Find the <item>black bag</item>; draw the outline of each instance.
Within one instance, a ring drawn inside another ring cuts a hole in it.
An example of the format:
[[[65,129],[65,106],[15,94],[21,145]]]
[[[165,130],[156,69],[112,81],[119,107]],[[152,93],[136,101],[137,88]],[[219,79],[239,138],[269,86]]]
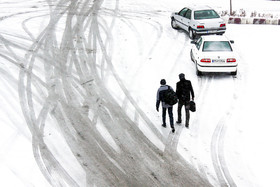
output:
[[[164,97],[163,101],[167,104],[171,105],[175,105],[178,101],[178,98],[175,92],[171,89],[170,90],[170,86],[167,87],[169,88],[165,91],[164,96]]]
[[[190,109],[191,112],[195,112],[196,110],[196,105],[194,101],[190,101],[189,103]]]

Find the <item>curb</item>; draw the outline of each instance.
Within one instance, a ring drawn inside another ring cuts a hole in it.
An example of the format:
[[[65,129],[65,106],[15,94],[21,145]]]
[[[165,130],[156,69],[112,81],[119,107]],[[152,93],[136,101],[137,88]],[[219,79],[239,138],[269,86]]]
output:
[[[245,17],[223,17],[223,19],[224,19],[226,23],[231,24],[265,24],[276,25],[280,25],[280,19],[274,18],[253,18],[249,17],[251,18]]]
[[[228,21],[229,24],[241,24],[241,18],[234,18],[230,17]]]
[[[254,18],[253,20],[253,24],[265,24],[266,23],[266,19],[262,18],[258,19],[260,18]]]

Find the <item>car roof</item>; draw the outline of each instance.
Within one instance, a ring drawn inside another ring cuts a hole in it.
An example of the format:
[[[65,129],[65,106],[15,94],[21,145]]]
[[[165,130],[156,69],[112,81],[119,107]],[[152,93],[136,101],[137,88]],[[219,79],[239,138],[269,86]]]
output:
[[[195,11],[196,10],[205,10],[214,9],[207,5],[191,5],[189,6],[185,7],[191,9]]]
[[[204,35],[206,36],[201,36],[201,38],[205,41],[229,41],[229,40],[226,36],[222,35]]]

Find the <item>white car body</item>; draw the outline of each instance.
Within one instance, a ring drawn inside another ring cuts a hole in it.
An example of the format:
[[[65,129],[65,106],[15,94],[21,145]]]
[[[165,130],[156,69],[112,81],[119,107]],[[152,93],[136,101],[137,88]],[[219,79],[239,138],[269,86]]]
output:
[[[190,39],[194,39],[196,35],[214,34],[218,34],[222,35],[226,30],[226,24],[224,20],[219,16],[215,10],[208,6],[190,6],[182,9],[181,11],[172,13],[171,16],[171,26],[175,29],[180,28],[189,32]]]
[[[207,36],[202,36],[196,41],[192,41],[193,45],[190,52],[191,59],[195,63],[197,75],[202,75],[202,72],[228,72],[232,74],[232,75],[236,75],[237,71],[238,61],[237,55],[232,45],[233,41],[228,39],[224,36],[214,35],[209,35]]]

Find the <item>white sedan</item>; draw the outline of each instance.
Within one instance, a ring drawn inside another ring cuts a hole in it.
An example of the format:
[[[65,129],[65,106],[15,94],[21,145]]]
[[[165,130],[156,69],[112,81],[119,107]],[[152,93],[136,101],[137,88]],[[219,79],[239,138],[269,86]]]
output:
[[[190,41],[193,45],[190,52],[191,60],[195,62],[197,75],[202,75],[203,72],[228,72],[233,75],[237,75],[237,68],[238,64],[237,55],[233,49],[232,45],[235,41],[229,40],[224,36],[214,35],[210,35],[208,36],[202,36],[196,41]]]
[[[199,6],[193,5],[195,6],[184,7],[181,11],[177,12],[173,12],[171,15],[171,24],[172,28],[176,29],[180,28],[185,30],[188,32],[191,39],[195,39],[197,35],[219,34],[221,35],[225,33],[226,29],[226,24],[225,22],[219,15],[215,10],[208,6],[203,6],[197,5]]]

